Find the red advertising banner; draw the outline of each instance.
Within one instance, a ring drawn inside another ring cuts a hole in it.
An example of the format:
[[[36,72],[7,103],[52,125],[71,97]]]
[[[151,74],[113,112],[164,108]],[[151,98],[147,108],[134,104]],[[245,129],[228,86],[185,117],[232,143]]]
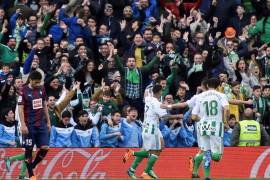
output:
[[[35,172],[40,179],[93,179],[116,178],[128,178],[126,171],[131,164],[134,158],[132,158],[125,164],[122,163],[122,157],[126,150],[127,149],[107,148],[51,148],[45,159],[35,170]],[[223,157],[220,163],[212,163],[211,177],[222,178],[270,178],[270,147],[234,147],[225,149]],[[198,150],[197,148],[168,148],[163,151],[153,169],[160,178],[191,178],[191,173],[189,170],[188,157],[195,154]],[[13,162],[9,173],[5,169],[4,157],[18,154],[23,152],[22,149],[1,148],[0,151],[0,179],[12,179],[17,178],[21,166],[21,162]],[[146,164],[146,160],[136,170],[138,178],[141,174]],[[200,175],[203,176],[202,169],[200,169]]]

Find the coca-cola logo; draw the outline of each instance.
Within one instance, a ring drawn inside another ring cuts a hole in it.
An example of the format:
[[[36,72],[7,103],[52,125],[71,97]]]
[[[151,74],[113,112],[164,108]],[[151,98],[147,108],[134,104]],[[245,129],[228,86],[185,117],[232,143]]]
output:
[[[254,178],[258,177],[258,174],[260,170],[264,171],[261,168],[261,167],[264,162],[265,164],[266,159],[270,157],[270,148],[269,148],[267,149],[263,152],[261,154],[256,160],[253,165],[250,173],[250,178]],[[270,162],[266,162],[267,163],[268,163],[266,168],[263,173],[263,177],[266,178],[270,178]]]
[[[68,148],[61,150],[56,154],[51,157],[53,158],[47,157],[41,163],[37,169],[36,173],[39,178],[46,179],[102,179],[106,178],[107,172],[108,169],[103,168],[98,170],[99,165],[111,154],[111,150],[102,149],[98,149],[91,154],[82,148]],[[3,159],[6,155],[5,149],[0,149],[0,179],[9,179],[16,178],[21,167],[21,162],[17,161],[12,163],[10,170],[8,173],[5,168],[5,163]],[[46,156],[50,156],[49,152]]]

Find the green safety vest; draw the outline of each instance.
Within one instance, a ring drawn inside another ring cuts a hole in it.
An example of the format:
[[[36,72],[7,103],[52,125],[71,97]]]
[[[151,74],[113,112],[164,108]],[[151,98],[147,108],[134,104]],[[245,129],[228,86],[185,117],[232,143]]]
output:
[[[257,121],[253,120],[244,120],[239,122],[240,126],[240,130],[239,145],[237,146],[260,146],[261,134],[260,124]]]

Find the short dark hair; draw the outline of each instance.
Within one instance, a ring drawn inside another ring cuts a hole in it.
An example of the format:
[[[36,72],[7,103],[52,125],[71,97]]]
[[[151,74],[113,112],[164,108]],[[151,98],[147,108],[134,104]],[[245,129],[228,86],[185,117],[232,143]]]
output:
[[[256,84],[253,88],[253,92],[254,91],[258,89],[261,89],[261,86],[257,85]]]
[[[225,75],[229,76],[228,72],[224,70],[221,70],[219,74],[219,75],[222,74],[227,74]]]
[[[88,112],[84,110],[83,110],[79,111],[79,113],[77,115],[77,117],[83,116],[87,114],[88,116]]]
[[[1,114],[2,114],[3,119],[5,119],[5,116],[8,115],[8,114],[11,110],[13,113],[13,109],[10,107],[5,108],[3,109]]]
[[[71,118],[71,113],[69,111],[65,110],[65,112],[64,110],[61,116],[63,118]]]
[[[232,87],[239,85],[240,85],[239,81],[233,81],[230,83]]]
[[[56,97],[54,95],[50,94],[48,94],[46,98],[46,101],[48,101],[50,97],[54,97],[56,100]]]
[[[268,85],[264,85],[262,89],[264,91],[266,89],[270,88],[270,84],[266,84]]]
[[[6,63],[2,64],[1,68],[5,67],[9,67],[10,69],[10,65]]]
[[[201,83],[203,86],[207,88],[208,82],[208,78],[204,78]]]
[[[114,111],[110,114],[113,116],[117,113],[121,115],[120,111],[116,111],[118,110]]]
[[[210,88],[215,88],[215,89],[219,86],[220,82],[217,78],[210,78],[209,80],[208,78],[207,86]]]
[[[134,111],[138,111],[136,108],[136,107],[131,106],[128,111],[129,112]]]
[[[234,114],[230,114],[229,119],[229,120],[233,118],[236,119],[235,115]]]
[[[104,92],[103,95],[104,96],[110,96],[111,98],[112,94],[111,91],[108,90]]]
[[[153,93],[156,94],[162,90],[162,86],[158,84],[155,84],[153,87]]]
[[[32,71],[29,76],[29,79],[32,80],[41,80],[42,78],[42,74],[38,71],[34,70],[36,71]]]

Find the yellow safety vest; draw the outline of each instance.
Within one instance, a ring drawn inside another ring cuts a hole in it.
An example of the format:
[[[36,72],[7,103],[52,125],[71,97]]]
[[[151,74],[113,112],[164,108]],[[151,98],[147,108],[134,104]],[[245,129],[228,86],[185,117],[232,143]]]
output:
[[[260,124],[257,121],[253,120],[244,120],[239,122],[240,126],[240,130],[239,145],[237,146],[260,146],[261,134]]]

